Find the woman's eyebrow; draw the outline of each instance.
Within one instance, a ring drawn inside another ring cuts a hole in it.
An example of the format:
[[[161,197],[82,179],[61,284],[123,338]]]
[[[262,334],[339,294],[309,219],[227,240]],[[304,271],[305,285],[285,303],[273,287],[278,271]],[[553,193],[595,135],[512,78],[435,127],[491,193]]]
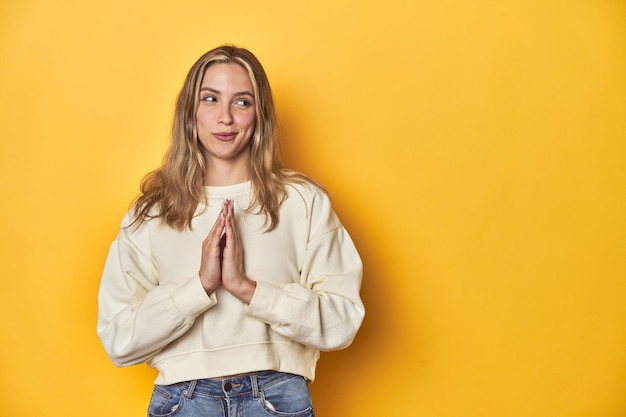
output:
[[[211,92],[216,94],[220,94],[222,93],[218,90],[214,89],[210,87],[202,87],[201,86],[200,91],[206,91]],[[233,96],[247,95],[251,97],[254,97],[254,94],[252,92],[245,90],[246,91],[236,92]]]

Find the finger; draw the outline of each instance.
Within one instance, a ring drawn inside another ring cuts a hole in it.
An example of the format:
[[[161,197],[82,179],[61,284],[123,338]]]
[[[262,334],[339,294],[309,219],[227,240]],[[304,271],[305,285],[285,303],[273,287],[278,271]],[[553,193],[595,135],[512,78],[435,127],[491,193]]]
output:
[[[238,230],[236,225],[234,213],[234,205],[231,199],[231,202],[228,208],[228,214],[226,220],[226,225],[227,225],[226,229],[229,237],[234,240],[233,244],[237,244],[239,240]]]
[[[231,213],[227,212],[224,222],[225,227],[224,228],[224,232],[226,239],[226,246],[231,247],[234,239],[233,234],[232,218]]]
[[[224,209],[222,206],[222,209],[217,217],[215,222],[211,228],[207,236],[203,242],[203,245],[208,243],[212,241],[219,240],[225,227]]]

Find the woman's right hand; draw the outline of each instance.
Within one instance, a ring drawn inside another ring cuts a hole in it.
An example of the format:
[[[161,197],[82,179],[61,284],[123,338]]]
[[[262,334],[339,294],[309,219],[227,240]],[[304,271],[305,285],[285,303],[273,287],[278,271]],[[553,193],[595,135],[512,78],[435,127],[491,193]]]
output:
[[[212,292],[222,283],[221,270],[221,265],[222,249],[225,243],[225,235],[223,234],[226,218],[223,204],[222,209],[208,235],[203,242],[202,247],[201,261],[199,274],[201,282],[208,295]]]

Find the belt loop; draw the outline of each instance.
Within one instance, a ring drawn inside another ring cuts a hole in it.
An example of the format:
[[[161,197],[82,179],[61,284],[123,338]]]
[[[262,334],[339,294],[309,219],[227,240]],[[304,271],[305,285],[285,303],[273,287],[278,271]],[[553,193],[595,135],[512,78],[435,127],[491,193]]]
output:
[[[191,380],[189,384],[189,387],[183,391],[183,393],[188,400],[191,399],[195,390],[195,388],[197,384],[197,380]]]
[[[259,390],[258,386],[257,375],[250,375],[251,382],[252,386],[253,395],[253,399],[257,400],[259,397]]]

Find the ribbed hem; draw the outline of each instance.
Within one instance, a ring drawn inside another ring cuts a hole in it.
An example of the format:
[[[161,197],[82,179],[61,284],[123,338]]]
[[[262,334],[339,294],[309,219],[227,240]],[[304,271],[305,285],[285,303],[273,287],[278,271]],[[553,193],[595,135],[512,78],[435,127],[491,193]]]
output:
[[[315,368],[319,355],[319,351],[296,343],[286,343],[266,342],[235,346],[219,349],[187,352],[152,361],[148,364],[160,371],[154,383],[161,385],[168,385],[179,382],[207,378],[214,378],[265,370],[272,370],[300,375],[313,382],[315,376]]]

